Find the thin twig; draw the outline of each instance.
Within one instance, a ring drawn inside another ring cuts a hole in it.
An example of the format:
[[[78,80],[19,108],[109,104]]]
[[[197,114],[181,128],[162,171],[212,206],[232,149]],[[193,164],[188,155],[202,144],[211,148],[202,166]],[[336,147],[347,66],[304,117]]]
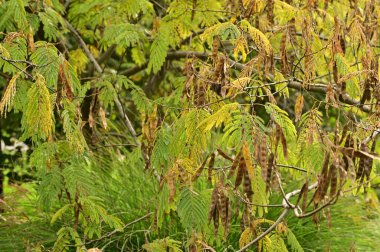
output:
[[[138,142],[137,138],[137,134],[131,122],[128,117],[124,111],[124,110],[118,98],[118,96],[116,96],[114,100],[118,110],[119,114],[124,118],[125,122],[126,125],[131,134],[136,145],[138,146],[142,145]]]
[[[289,168],[303,172],[307,173],[307,169],[306,171],[305,169],[290,165],[280,164],[276,164],[276,166],[287,168]]]
[[[285,208],[281,214],[275,222],[266,230],[261,234],[242,248],[236,251],[236,252],[240,252],[244,251],[257,242],[263,238],[267,235],[273,230],[275,229],[278,224],[280,224],[284,217],[286,216],[290,209],[289,208]]]
[[[70,23],[66,20],[65,19],[66,24],[71,32],[76,36],[80,44],[84,50],[86,54],[93,63],[96,70],[102,75],[103,71],[99,64],[93,55],[90,51],[86,44],[83,40],[80,35]],[[136,145],[138,146],[142,145],[138,142],[136,132],[133,126],[126,113],[125,113],[123,108],[118,97],[119,96],[115,96],[114,100],[118,109],[119,114],[124,118],[125,123],[133,138]]]
[[[94,65],[94,66],[99,73],[103,73],[103,71],[99,64],[96,60],[92,53],[90,51],[86,44],[79,33],[76,30],[65,18],[64,20],[69,30],[76,36],[78,41],[85,52]]]
[[[92,240],[86,242],[85,244],[87,244],[102,240],[111,236],[118,232],[122,231],[123,230],[129,226],[130,226],[138,222],[147,218],[153,214],[153,212],[151,212],[133,221],[126,224],[121,228],[123,229],[117,229],[107,234],[106,234],[99,238]]]

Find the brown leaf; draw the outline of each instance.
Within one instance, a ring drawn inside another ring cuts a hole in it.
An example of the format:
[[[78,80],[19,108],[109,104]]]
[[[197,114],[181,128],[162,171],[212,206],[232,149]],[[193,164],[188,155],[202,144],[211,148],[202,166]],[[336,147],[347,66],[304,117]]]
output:
[[[99,115],[101,119],[102,123],[104,129],[108,129],[106,128],[108,127],[105,113],[102,107],[100,107],[99,110]]]

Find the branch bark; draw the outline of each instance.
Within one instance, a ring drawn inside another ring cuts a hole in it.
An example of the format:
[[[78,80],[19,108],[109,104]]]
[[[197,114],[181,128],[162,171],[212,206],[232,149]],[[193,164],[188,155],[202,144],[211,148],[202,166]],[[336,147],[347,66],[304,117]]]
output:
[[[64,20],[68,28],[75,36],[86,54],[94,65],[95,69],[100,73],[103,73],[103,71],[99,64],[96,60],[94,56],[92,54],[84,41],[80,35],[72,25],[65,19]]]

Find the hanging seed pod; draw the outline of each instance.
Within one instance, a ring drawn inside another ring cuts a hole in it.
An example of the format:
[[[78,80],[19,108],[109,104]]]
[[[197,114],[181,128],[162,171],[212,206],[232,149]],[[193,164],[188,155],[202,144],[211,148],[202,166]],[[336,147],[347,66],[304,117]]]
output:
[[[271,186],[272,171],[274,167],[274,155],[275,154],[271,153],[268,160],[268,164],[267,166],[268,168],[266,174],[263,174],[264,178],[265,178],[266,186],[266,191],[268,192]]]
[[[218,52],[220,45],[220,40],[218,36],[214,36],[212,46],[212,51],[211,58],[214,63],[217,59]]]
[[[174,178],[174,174],[170,173],[166,179],[167,179],[167,183],[169,190],[169,202],[173,202],[171,201],[173,200],[175,195],[176,189]]]
[[[231,199],[230,201],[228,197],[227,200],[227,219],[225,227],[225,231],[224,235],[226,238],[229,233],[231,224],[232,216],[232,204]]]
[[[287,36],[286,33],[284,33],[281,38],[280,47],[281,66],[281,71],[284,76],[287,76],[289,73],[290,75],[291,68],[288,61],[288,57],[286,49]]]
[[[337,191],[338,177],[337,166],[334,164],[330,166],[330,172],[329,170],[330,176],[329,174],[330,180],[330,198],[336,197],[335,196]]]
[[[234,159],[231,167],[227,178],[230,179],[233,175],[236,169],[240,162],[241,152],[240,152],[236,155],[235,159]]]
[[[224,158],[232,162],[235,161],[220,149],[218,147],[217,151],[219,154],[220,155]]]
[[[223,189],[221,189],[220,192],[218,209],[220,214],[220,216],[222,223],[223,226],[226,227],[227,219],[227,200],[228,200]]]
[[[214,167],[215,155],[216,154],[212,153],[211,156],[209,163],[208,175],[208,179],[210,183],[212,180],[212,171]]]
[[[363,156],[360,157],[359,162],[359,163],[356,174],[356,180],[363,180],[365,168],[366,166],[366,161],[368,157],[363,155]],[[362,151],[364,152],[368,152],[368,148],[367,145],[363,145],[361,148]]]
[[[249,201],[251,201],[252,200],[252,196],[253,194],[251,181],[249,177],[248,172],[249,171],[245,170],[244,175],[244,192],[246,195]]]
[[[304,213],[307,207],[308,190],[309,182],[308,180],[307,180],[304,185],[303,187],[303,191],[301,188],[301,193],[299,194],[302,194],[302,201],[301,208]]]
[[[329,185],[328,176],[329,172],[328,171],[330,157],[330,153],[328,152],[327,152],[324,159],[323,166],[321,173],[318,180],[318,186],[313,197],[313,201],[316,205],[317,204],[323,200],[323,199],[326,194],[328,185]]]
[[[267,168],[268,170],[267,163],[267,146],[266,137],[265,135],[261,137],[261,141],[258,146],[257,153],[258,151],[258,161],[260,165],[262,172],[263,175],[266,174],[267,174]],[[263,178],[265,181],[266,177],[263,176]]]
[[[206,163],[208,159],[208,157],[206,157],[206,158],[201,165],[197,170],[195,174],[192,178],[193,183],[195,181],[196,181],[203,171]]]
[[[244,174],[246,170],[244,157],[242,155],[240,158],[239,166],[235,182],[235,189],[241,184],[243,177]]]
[[[364,173],[367,180],[367,182],[370,178],[370,174],[372,170],[373,160],[372,158],[368,158],[366,163],[365,164],[365,169]],[[371,148],[371,152],[373,153],[375,151],[376,143],[375,141],[374,141]]]
[[[208,221],[209,225],[212,219],[213,219],[215,214],[214,212],[217,211],[219,198],[219,191],[218,187],[215,187],[212,193],[211,200],[211,204],[209,213],[208,217]]]

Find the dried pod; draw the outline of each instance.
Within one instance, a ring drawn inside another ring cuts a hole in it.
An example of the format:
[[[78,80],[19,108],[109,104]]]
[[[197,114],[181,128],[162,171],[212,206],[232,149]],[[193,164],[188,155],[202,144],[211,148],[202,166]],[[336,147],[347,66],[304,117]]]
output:
[[[226,227],[227,219],[227,213],[228,205],[227,207],[228,201],[228,200],[223,189],[218,192],[220,192],[218,209],[220,214],[220,216],[222,223],[223,226]]]
[[[197,170],[195,174],[192,178],[192,182],[193,181],[197,180],[199,176],[200,176],[204,169],[206,163],[208,159],[208,157],[206,157],[206,158],[201,165]]]
[[[208,175],[208,179],[211,183],[212,179],[212,171],[214,167],[215,158],[215,154],[213,153],[212,152],[211,157],[209,162]]]
[[[231,224],[232,216],[232,204],[231,199],[230,201],[228,197],[227,199],[227,206],[226,204],[227,212],[227,218],[225,226],[225,238],[229,233]]]
[[[217,151],[219,154],[220,155],[224,158],[232,162],[235,161],[220,149],[218,147]]]
[[[235,182],[235,188],[236,188],[241,184],[244,174],[246,171],[245,161],[243,156],[241,156],[240,159],[239,166]]]
[[[328,151],[325,155],[324,159],[323,166],[321,173],[318,179],[318,186],[314,194],[313,199],[314,204],[318,205],[317,204],[325,197],[329,183],[328,178],[329,173],[328,170],[330,157],[330,153]]]
[[[218,52],[220,45],[220,40],[218,36],[214,36],[212,46],[212,50],[211,59],[215,62],[217,58]]]
[[[264,135],[261,137],[260,137],[256,145],[255,144],[255,149],[256,159],[260,165],[261,168],[263,173],[267,174],[267,147],[266,136]],[[267,178],[263,177],[264,180]]]
[[[246,195],[249,201],[250,200],[251,202],[253,193],[252,188],[252,184],[248,174],[248,172],[249,171],[245,170],[244,175],[244,192]]]
[[[271,184],[272,173],[274,166],[274,155],[275,154],[271,153],[268,160],[268,164],[267,166],[268,168],[265,175],[264,173],[263,176],[265,178],[266,186],[266,190],[269,191]]]
[[[208,223],[210,223],[214,216],[214,212],[217,211],[219,199],[219,188],[217,187],[215,187],[212,193],[211,200],[211,204],[209,213],[208,218]]]
[[[227,178],[230,179],[233,175],[236,169],[240,162],[241,152],[240,152],[236,155],[235,159],[234,159],[232,164]]]
[[[335,196],[337,191],[338,177],[337,166],[334,164],[330,166],[329,174],[330,182],[330,198],[336,197]]]

